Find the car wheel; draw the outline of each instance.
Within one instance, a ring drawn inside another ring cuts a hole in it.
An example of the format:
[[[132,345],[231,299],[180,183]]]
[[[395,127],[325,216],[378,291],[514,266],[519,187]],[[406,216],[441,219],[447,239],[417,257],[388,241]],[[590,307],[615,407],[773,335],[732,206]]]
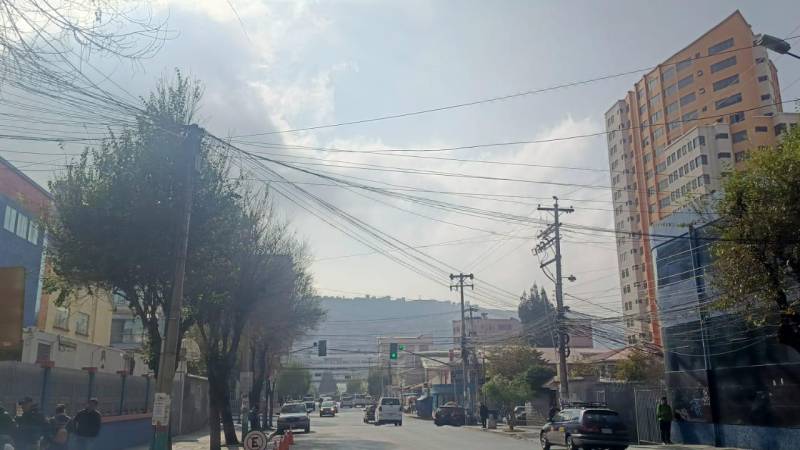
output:
[[[402,421],[400,421],[399,423],[398,421],[398,426],[402,426]]]
[[[574,442],[571,436],[567,436],[566,439],[565,444],[568,450],[579,450],[580,446],[579,448]]]
[[[550,450],[550,444],[545,436],[544,432],[543,434],[542,432],[540,435],[540,441],[542,449],[543,450]]]

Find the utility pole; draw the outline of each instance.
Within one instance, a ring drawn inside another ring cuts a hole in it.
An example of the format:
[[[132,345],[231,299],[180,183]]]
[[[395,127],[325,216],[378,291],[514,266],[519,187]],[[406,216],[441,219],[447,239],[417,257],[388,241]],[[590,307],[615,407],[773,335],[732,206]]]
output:
[[[181,180],[183,189],[180,208],[175,251],[175,267],[169,308],[167,312],[164,343],[161,351],[152,419],[154,433],[151,448],[155,450],[167,450],[171,448],[169,420],[171,405],[171,396],[180,343],[179,339],[183,294],[183,287],[186,264],[196,165],[204,131],[194,124],[184,127],[185,134],[182,150]]]
[[[465,314],[464,287],[474,288],[474,284],[465,284],[465,279],[473,280],[475,275],[459,273],[458,275],[450,274],[451,283],[455,280],[458,280],[457,284],[451,284],[450,289],[460,291],[461,323],[461,346],[462,368],[462,381],[463,385],[462,394],[464,403],[470,403],[469,408],[470,414],[473,410],[471,403],[471,397],[467,388],[469,382],[467,373],[468,357],[466,346],[466,325]],[[465,419],[466,422],[466,414]]]
[[[568,375],[566,358],[568,354],[567,345],[569,337],[564,326],[564,317],[561,252],[560,243],[560,226],[559,213],[574,213],[574,208],[560,208],[557,197],[553,195],[554,203],[552,208],[538,206],[538,211],[549,211],[554,213],[554,223],[538,235],[542,240],[533,252],[539,254],[554,244],[555,250],[555,255],[553,259],[544,262],[540,265],[541,269],[554,262],[556,266],[555,283],[557,312],[556,317],[556,327],[558,334],[558,347],[559,359],[558,363],[559,385],[559,395],[562,402],[569,397]]]

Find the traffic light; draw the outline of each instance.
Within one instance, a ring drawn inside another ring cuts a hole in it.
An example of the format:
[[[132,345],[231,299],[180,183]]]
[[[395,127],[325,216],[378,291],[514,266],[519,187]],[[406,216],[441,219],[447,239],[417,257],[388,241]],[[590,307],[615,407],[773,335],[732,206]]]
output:
[[[318,347],[318,356],[323,357],[327,355],[327,341],[325,340],[320,340],[319,339],[317,349]]]
[[[398,344],[396,343],[390,343],[390,345],[389,356],[390,360],[397,360],[398,358]]]
[[[399,346],[398,346],[400,351],[404,351],[405,349],[405,345],[403,344],[399,344]]]

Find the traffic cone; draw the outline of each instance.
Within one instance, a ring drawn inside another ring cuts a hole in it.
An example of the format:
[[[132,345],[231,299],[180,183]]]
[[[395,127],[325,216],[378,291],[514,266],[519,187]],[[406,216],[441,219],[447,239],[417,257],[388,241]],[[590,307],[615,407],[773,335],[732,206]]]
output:
[[[294,445],[293,434],[291,430],[287,430],[287,435],[286,435],[288,443],[288,445]]]
[[[285,436],[283,437],[282,437],[280,441],[279,450],[288,450],[288,441]]]

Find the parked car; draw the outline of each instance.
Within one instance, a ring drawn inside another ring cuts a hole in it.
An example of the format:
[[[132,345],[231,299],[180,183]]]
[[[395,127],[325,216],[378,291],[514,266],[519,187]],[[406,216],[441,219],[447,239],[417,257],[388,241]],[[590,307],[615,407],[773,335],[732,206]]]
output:
[[[331,401],[324,401],[320,406],[319,417],[328,416],[335,417],[336,412],[335,409],[335,403]]]
[[[306,408],[308,413],[314,412],[316,409],[316,404],[313,400],[311,401],[307,401],[305,402]]]
[[[386,423],[392,423],[396,426],[402,426],[402,415],[400,398],[394,397],[381,397],[378,403],[375,415],[375,425],[380,425]]]
[[[553,446],[564,446],[571,450],[582,448],[606,448],[614,450],[625,450],[630,443],[630,436],[618,413],[608,408],[581,407],[564,409],[553,416],[552,420],[543,426],[540,434],[541,446],[543,450],[548,450]]]
[[[366,423],[374,422],[375,420],[376,405],[367,405],[363,410],[364,413],[363,418],[363,422]]]
[[[310,419],[308,413],[307,408],[305,403],[287,403],[282,406],[278,416],[277,425],[277,431],[279,434],[288,429],[303,429],[306,433],[310,432]]]
[[[434,424],[438,426],[448,425],[455,426],[461,426],[465,424],[466,416],[464,408],[461,407],[453,403],[448,403],[437,408],[433,413]]]
[[[353,406],[353,402],[352,397],[346,396],[342,398],[340,404],[341,408],[345,408],[347,407],[352,408]]]

